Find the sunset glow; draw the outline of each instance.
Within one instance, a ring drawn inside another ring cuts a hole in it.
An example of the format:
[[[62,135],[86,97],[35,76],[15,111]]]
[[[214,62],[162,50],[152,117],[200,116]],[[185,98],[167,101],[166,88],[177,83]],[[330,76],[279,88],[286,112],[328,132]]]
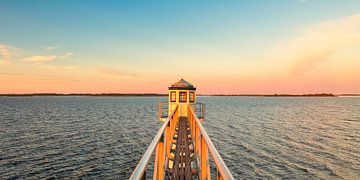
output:
[[[345,1],[325,0],[312,1],[289,0],[285,1],[228,1],[196,2],[164,1],[160,4],[147,2],[117,1],[57,1],[0,1],[0,15],[2,19],[0,30],[0,93],[166,93],[166,87],[177,80],[183,78],[195,84],[200,94],[262,94],[285,93],[301,94],[308,93],[360,93],[360,1],[354,0]],[[278,11],[274,13],[274,7],[278,7]]]

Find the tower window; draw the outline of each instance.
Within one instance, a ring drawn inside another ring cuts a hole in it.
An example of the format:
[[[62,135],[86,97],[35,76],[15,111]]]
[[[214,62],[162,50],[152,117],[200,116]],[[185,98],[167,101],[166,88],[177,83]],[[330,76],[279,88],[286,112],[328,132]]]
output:
[[[194,102],[195,100],[195,93],[194,92],[190,92],[189,94],[189,98],[190,102]]]
[[[176,92],[174,91],[173,90],[170,94],[170,102],[176,102]]]
[[[179,95],[179,102],[187,102],[187,92],[180,92]]]

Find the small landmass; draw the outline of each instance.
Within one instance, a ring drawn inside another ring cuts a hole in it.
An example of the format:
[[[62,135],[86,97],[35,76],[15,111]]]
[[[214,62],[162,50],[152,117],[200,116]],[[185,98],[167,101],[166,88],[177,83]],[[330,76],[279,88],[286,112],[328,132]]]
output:
[[[336,97],[337,95],[330,93],[318,93],[314,94],[232,94],[228,95],[224,94],[220,94],[208,95],[209,96],[250,96],[267,97]]]

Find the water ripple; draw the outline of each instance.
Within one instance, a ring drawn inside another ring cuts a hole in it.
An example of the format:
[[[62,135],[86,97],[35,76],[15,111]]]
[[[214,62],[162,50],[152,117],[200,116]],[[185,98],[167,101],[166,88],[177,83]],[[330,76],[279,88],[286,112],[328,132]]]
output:
[[[142,156],[161,124],[157,119],[156,113],[158,101],[167,101],[165,97],[150,98],[146,97],[137,98],[113,97],[0,97],[0,179],[105,179],[121,179],[128,178]],[[360,98],[290,98],[232,97],[200,97],[199,100],[206,103],[206,119],[204,126],[219,152],[235,177],[242,179],[360,179]]]

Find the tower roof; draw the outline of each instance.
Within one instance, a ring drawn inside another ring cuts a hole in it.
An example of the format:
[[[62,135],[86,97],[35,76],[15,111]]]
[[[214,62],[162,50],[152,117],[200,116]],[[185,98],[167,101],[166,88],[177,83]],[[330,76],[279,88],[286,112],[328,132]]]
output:
[[[169,90],[196,90],[196,89],[192,84],[188,82],[183,79],[182,79],[177,82],[173,84],[169,87]]]

